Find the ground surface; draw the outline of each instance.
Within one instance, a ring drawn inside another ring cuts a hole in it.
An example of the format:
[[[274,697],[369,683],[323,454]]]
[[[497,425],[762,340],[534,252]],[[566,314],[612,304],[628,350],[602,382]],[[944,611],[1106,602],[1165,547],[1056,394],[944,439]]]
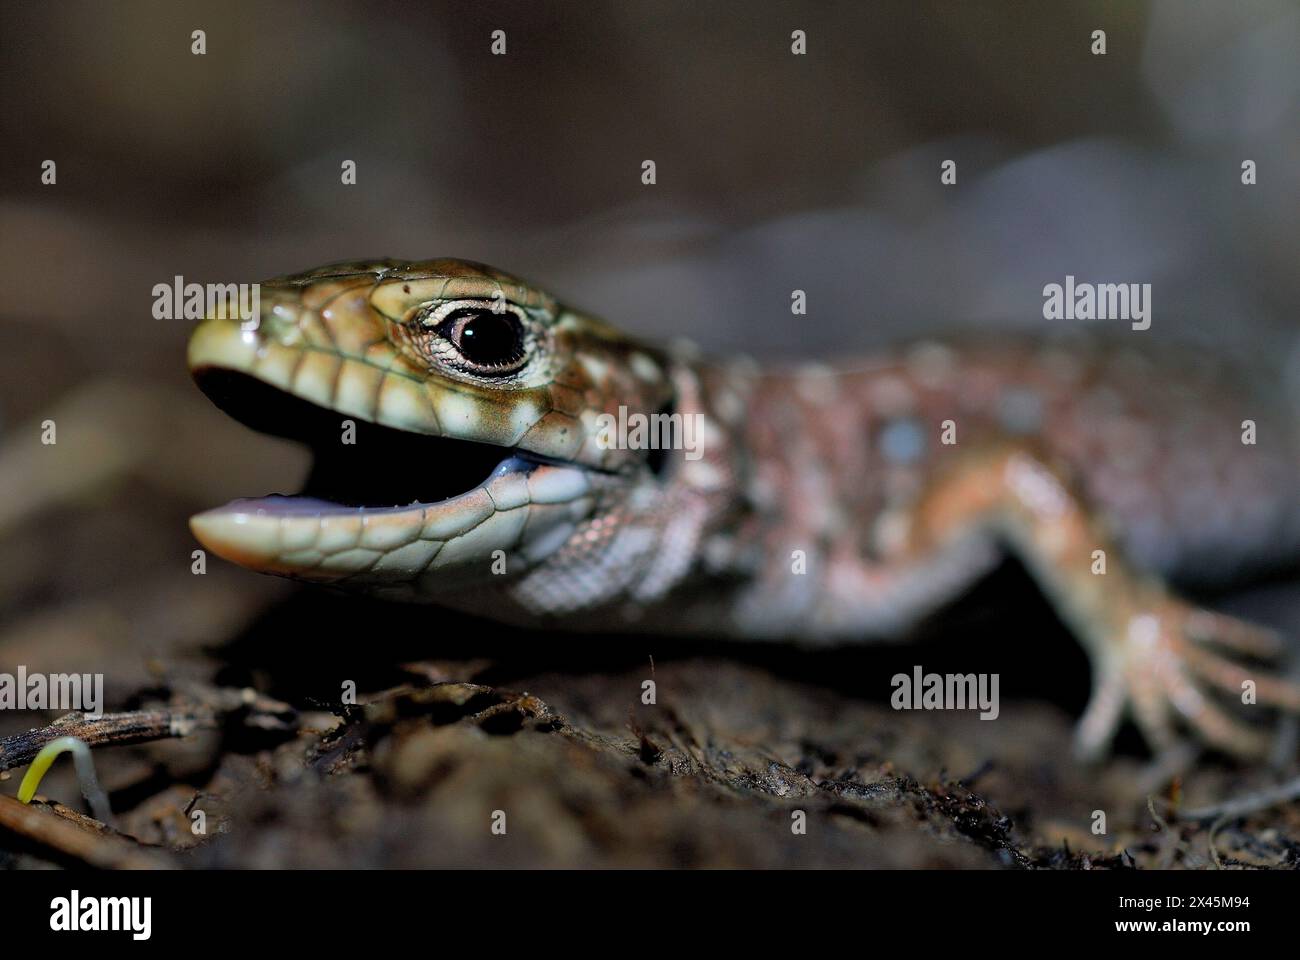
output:
[[[202,581],[241,596],[246,587],[267,604],[221,644],[139,654],[129,626],[114,650],[101,624],[54,618],[27,635],[3,648],[31,663],[83,659],[87,643],[102,645],[103,666],[120,681],[114,708],[166,707],[213,716],[213,726],[184,739],[96,749],[99,776],[111,794],[123,843],[72,812],[83,808],[71,770],[56,766],[40,793],[68,805],[38,803],[31,811],[67,821],[82,835],[41,839],[0,804],[0,863],[22,867],[82,862],[190,867],[659,866],[756,867],[795,866],[996,868],[1295,867],[1300,861],[1300,815],[1293,805],[1218,824],[1152,815],[1171,804],[1185,810],[1277,782],[1268,771],[1239,769],[1207,757],[1175,784],[1162,786],[1137,745],[1098,770],[1079,769],[1067,753],[1074,703],[1087,689],[1075,679],[1059,703],[1020,694],[1046,679],[1087,666],[1033,596],[1012,616],[989,615],[987,605],[1025,586],[1016,570],[1004,574],[909,647],[825,652],[653,640],[515,634],[429,609],[383,606],[290,589],[232,572]],[[965,646],[1019,630],[1041,637],[1053,655],[1032,658],[1023,644],[1008,643],[1025,666],[1008,671],[1001,717],[983,722],[969,714],[896,712],[870,682],[913,663],[958,665]],[[339,703],[345,680],[359,689],[356,706]],[[1097,809],[1107,814],[1106,835],[1089,832]],[[657,703],[641,703],[642,683],[654,679]],[[196,809],[207,820],[205,837],[189,829]],[[799,810],[806,816],[806,833],[791,830]],[[191,598],[192,617],[209,611]]]

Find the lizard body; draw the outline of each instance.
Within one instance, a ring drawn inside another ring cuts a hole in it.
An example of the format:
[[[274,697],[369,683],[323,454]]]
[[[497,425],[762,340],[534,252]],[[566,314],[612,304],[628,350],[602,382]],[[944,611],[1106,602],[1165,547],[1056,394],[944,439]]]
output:
[[[190,340],[189,363],[200,385],[220,406],[250,425],[310,443],[317,460],[303,496],[240,500],[193,518],[195,536],[217,554],[257,570],[407,600],[431,600],[511,622],[844,642],[894,634],[971,585],[1009,550],[1019,557],[1087,649],[1094,669],[1094,696],[1079,728],[1079,748],[1087,756],[1104,752],[1126,712],[1158,750],[1173,745],[1180,724],[1224,750],[1258,755],[1266,739],[1207,693],[1240,694],[1242,681],[1254,681],[1261,702],[1300,711],[1300,688],[1217,652],[1264,659],[1282,648],[1268,631],[1183,603],[1164,584],[1227,577],[1300,557],[1300,431],[1279,379],[1243,379],[1218,358],[1171,357],[1084,340],[924,341],[851,367],[764,372],[748,361],[719,364],[633,340],[510,275],[462,260],[339,264],[262,284],[261,315],[250,323],[210,317]],[[636,417],[695,426],[699,454],[609,442],[608,422]],[[1259,442],[1241,442],[1249,420]]]

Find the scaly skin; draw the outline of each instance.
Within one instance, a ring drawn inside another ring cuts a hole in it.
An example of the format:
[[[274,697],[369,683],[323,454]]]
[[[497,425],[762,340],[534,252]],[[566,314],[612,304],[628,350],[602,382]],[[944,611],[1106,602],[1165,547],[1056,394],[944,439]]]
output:
[[[251,423],[312,442],[329,468],[372,475],[378,491],[365,508],[300,497],[241,500],[193,518],[195,536],[213,552],[255,570],[410,600],[431,600],[512,622],[844,642],[893,634],[972,584],[1008,549],[1018,555],[1089,651],[1095,692],[1077,733],[1083,756],[1103,754],[1126,713],[1160,751],[1175,745],[1179,725],[1225,751],[1258,756],[1267,739],[1210,698],[1207,688],[1239,697],[1243,680],[1255,681],[1260,703],[1300,711],[1300,687],[1216,653],[1215,648],[1257,659],[1279,655],[1280,642],[1265,630],[1186,604],[1164,585],[1169,577],[1216,579],[1300,555],[1300,436],[1279,395],[1244,396],[1228,370],[1201,358],[1162,359],[1086,343],[922,343],[853,369],[762,373],[749,364],[711,365],[632,340],[519,280],[476,263],[437,261],[342,264],[262,284],[261,317],[249,324],[209,318],[189,344],[189,366],[215,400]],[[628,414],[697,416],[701,457],[602,445],[599,414]],[[419,492],[470,450],[432,438],[487,444],[504,465],[478,486],[466,482],[445,499]],[[470,359],[496,331],[503,363],[476,367]],[[344,443],[346,420],[390,427]],[[1259,444],[1240,442],[1245,419],[1258,421]],[[427,442],[390,448],[393,436]]]

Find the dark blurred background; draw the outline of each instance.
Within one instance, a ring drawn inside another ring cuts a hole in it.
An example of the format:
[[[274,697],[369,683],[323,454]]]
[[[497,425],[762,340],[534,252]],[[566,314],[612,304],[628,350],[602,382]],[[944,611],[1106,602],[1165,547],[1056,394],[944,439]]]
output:
[[[179,379],[181,331],[150,320],[150,286],[177,273],[198,280],[256,279],[341,258],[451,255],[484,260],[545,283],[571,301],[656,337],[688,333],[712,349],[812,355],[910,332],[920,325],[1036,321],[1043,283],[1074,275],[1156,284],[1156,325],[1234,325],[1289,323],[1300,285],[1296,264],[1300,186],[1300,8],[1292,0],[1121,2],[572,3],[5,2],[2,199],[5,329],[65,337],[86,368],[142,366]],[[810,316],[793,321],[787,308],[792,287],[810,292]],[[958,186],[939,185],[939,162],[957,160]],[[1241,160],[1259,163],[1259,185],[1241,187]],[[58,186],[40,185],[40,162],[58,161]],[[808,55],[790,55],[790,32],[807,31]],[[490,55],[490,32],[507,32],[508,56]],[[340,184],[342,160],[357,161],[358,185]],[[640,184],[642,160],[657,161],[658,185]],[[191,30],[207,31],[207,55],[191,55]],[[1107,31],[1107,55],[1091,55],[1091,30]]]

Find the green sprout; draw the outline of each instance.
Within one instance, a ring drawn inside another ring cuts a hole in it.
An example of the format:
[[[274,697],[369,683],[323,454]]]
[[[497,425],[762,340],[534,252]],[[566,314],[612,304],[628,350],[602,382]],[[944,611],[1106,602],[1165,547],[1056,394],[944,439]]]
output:
[[[18,800],[25,804],[30,803],[40,782],[59,754],[66,752],[72,753],[82,793],[89,805],[93,816],[102,823],[110,823],[111,811],[107,795],[98,783],[90,750],[86,743],[77,737],[65,736],[52,741],[42,748],[33,760],[19,787]]]

